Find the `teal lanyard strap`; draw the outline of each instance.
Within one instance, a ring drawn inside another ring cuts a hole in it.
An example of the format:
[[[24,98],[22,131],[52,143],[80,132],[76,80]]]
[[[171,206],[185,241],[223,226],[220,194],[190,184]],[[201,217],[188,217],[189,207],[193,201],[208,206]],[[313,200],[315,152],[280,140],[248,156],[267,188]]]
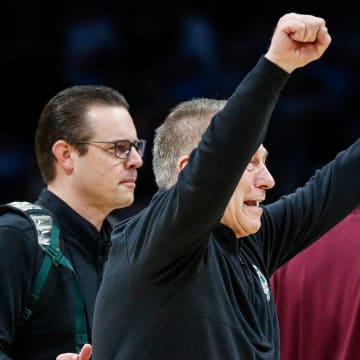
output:
[[[85,306],[77,275],[73,267],[66,257],[61,252],[59,249],[59,229],[56,223],[52,222],[50,242],[47,246],[43,245],[42,247],[46,254],[38,274],[34,282],[33,288],[30,293],[28,304],[23,313],[20,324],[23,324],[30,316],[35,305],[40,298],[40,293],[44,285],[50,270],[51,266],[55,265],[56,266],[60,265],[69,269],[72,273],[72,288],[75,310],[75,326],[76,332],[75,336],[76,340],[76,351],[79,353],[83,345],[89,342],[87,331],[87,327]]]
[[[51,235],[50,246],[45,250],[48,255],[53,256],[52,251],[49,255],[48,249],[56,249],[56,252],[52,262],[63,266],[69,269],[72,273],[72,287],[76,318],[75,317],[76,337],[76,351],[79,353],[83,345],[88,342],[87,327],[86,323],[85,310],[85,306],[82,295],[78,280],[77,275],[73,267],[66,257],[61,253],[58,247],[59,229],[55,222],[53,223]]]

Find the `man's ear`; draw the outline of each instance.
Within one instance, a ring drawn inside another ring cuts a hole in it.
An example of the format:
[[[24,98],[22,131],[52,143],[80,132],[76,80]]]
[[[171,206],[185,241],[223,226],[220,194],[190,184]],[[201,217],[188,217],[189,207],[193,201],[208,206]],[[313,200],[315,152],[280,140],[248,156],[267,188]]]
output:
[[[177,168],[179,172],[187,165],[189,159],[189,155],[184,155],[180,157],[177,164]]]
[[[64,140],[58,140],[53,144],[52,148],[52,152],[55,158],[57,163],[66,173],[70,173],[73,169],[73,162],[72,153],[74,149],[73,146]]]

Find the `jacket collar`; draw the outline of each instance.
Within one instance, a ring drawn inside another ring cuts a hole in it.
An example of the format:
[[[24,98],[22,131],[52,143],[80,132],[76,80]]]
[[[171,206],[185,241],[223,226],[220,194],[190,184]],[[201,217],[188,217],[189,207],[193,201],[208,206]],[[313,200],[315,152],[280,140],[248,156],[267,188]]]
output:
[[[241,246],[242,240],[236,237],[235,234],[232,229],[225,225],[220,223],[215,230],[214,233],[217,242],[218,242],[228,251],[232,253],[237,256],[239,255]]]

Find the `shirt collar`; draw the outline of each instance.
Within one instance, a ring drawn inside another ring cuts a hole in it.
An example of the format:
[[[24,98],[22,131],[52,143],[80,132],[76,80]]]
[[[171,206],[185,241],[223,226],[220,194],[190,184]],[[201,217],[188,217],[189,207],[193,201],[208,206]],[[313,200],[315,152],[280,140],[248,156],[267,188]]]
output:
[[[69,206],[61,199],[53,193],[46,189],[43,189],[36,203],[46,208],[52,215],[60,227],[62,232],[71,236],[87,246],[93,245],[95,248],[94,250],[98,249],[98,245],[99,239],[106,241],[109,239],[112,227],[108,219],[105,220],[100,232],[97,231],[96,227],[84,218]]]

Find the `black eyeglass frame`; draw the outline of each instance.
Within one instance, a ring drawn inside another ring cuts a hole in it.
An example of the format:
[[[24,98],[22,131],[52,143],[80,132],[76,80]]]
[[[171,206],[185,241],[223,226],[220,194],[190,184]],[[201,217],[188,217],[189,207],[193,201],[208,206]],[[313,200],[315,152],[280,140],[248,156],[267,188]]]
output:
[[[137,140],[133,142],[129,140],[123,139],[124,140],[106,141],[78,141],[73,143],[76,144],[84,144],[89,145],[106,144],[110,144],[114,146],[114,156],[119,159],[127,159],[129,156],[131,152],[131,148],[134,147],[134,148],[141,157],[142,159],[144,154],[146,145],[146,140],[142,139]],[[123,152],[123,155],[119,155],[120,151],[120,144],[123,145],[123,144],[127,144],[127,146],[125,152]],[[104,150],[106,150],[104,148],[100,147],[98,147]]]

